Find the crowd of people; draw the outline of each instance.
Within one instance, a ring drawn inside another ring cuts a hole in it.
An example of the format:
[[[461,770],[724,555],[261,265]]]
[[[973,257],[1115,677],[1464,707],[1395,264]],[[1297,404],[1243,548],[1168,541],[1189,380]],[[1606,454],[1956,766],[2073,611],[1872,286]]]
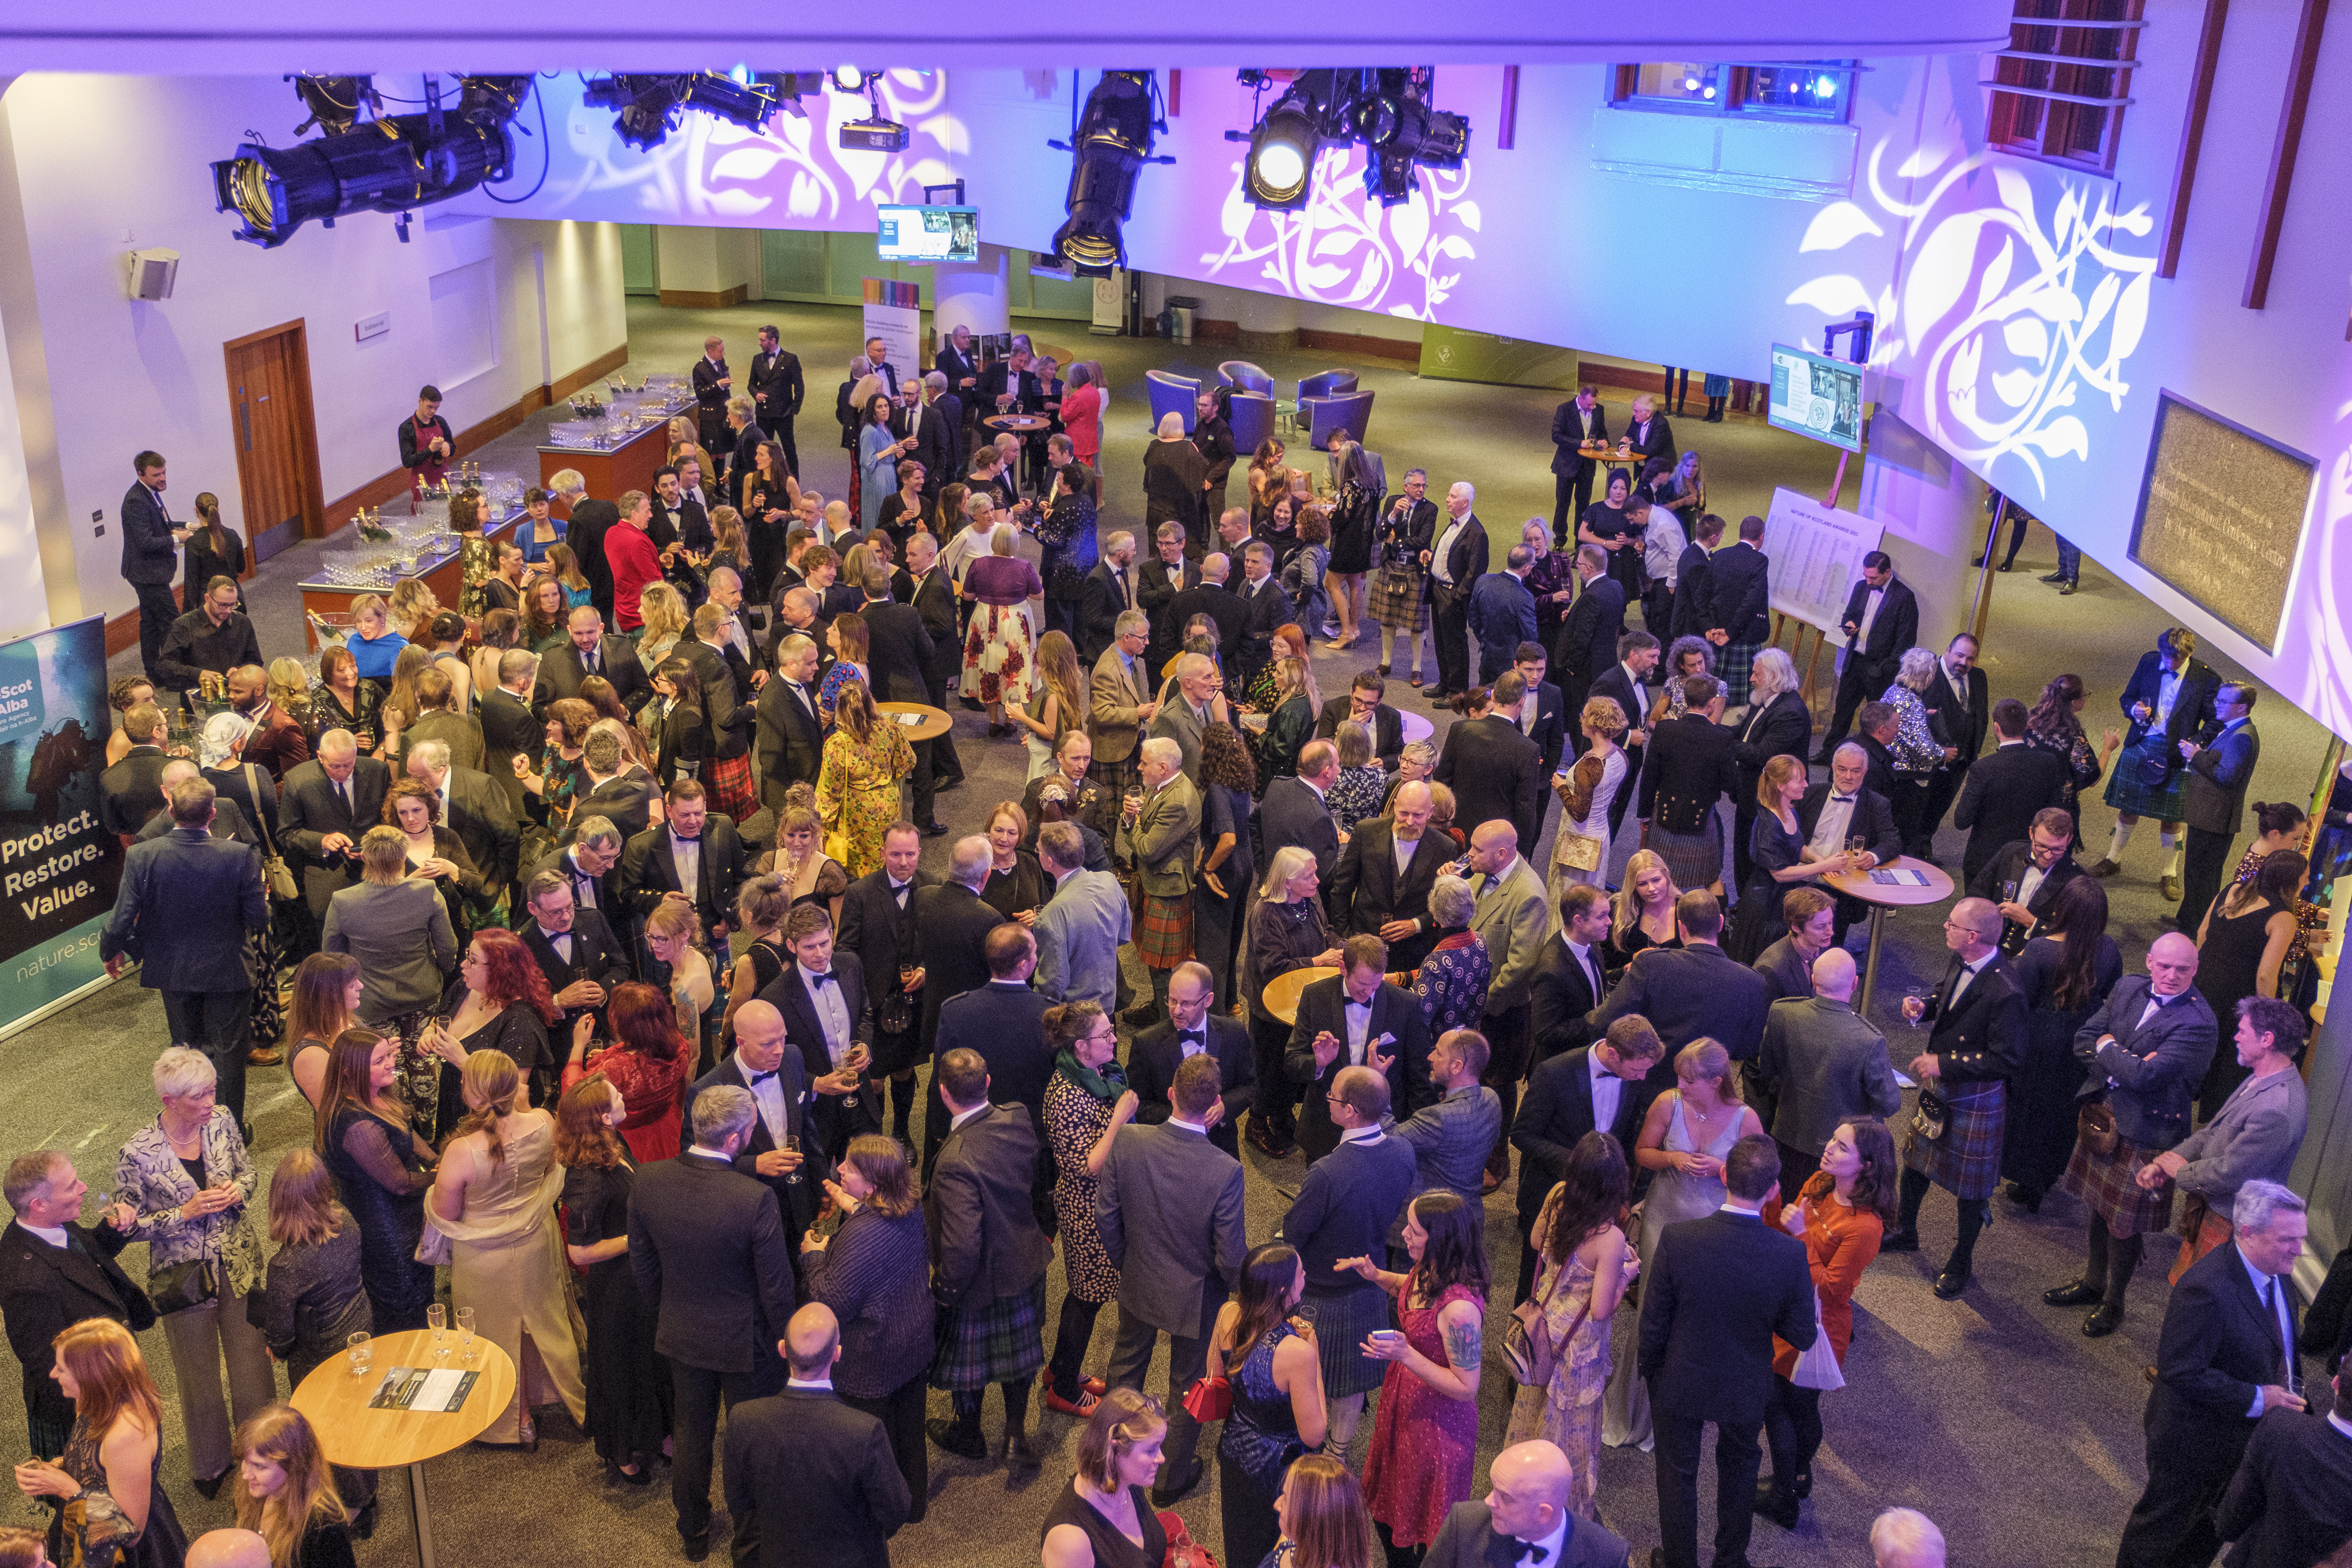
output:
[[[1917,647],[1918,605],[1882,553],[1853,585],[1836,711],[1822,741],[1764,613],[1761,520],[1727,528],[1650,398],[1594,502],[1606,417],[1589,387],[1555,421],[1560,508],[1492,560],[1470,481],[1386,496],[1379,460],[1341,430],[1313,474],[1275,440],[1238,453],[1218,395],[1161,422],[1139,476],[1140,529],[1097,530],[1101,370],[1013,351],[982,365],[960,331],[919,376],[868,342],[839,399],[849,500],[804,488],[791,433],[801,374],[769,329],[740,397],[713,338],[655,491],[594,499],[570,470],[531,499],[523,548],[478,551],[459,609],[404,583],[318,662],[265,662],[225,570],[116,689],[102,816],[130,847],[103,955],[163,994],[156,1120],[125,1143],[99,1222],[64,1152],[27,1152],[7,1167],[0,1310],[26,1377],[28,1494],[61,1500],[49,1556],[177,1568],[184,1542],[158,1478],[161,1407],[132,1333],[164,1324],[197,1492],[231,1485],[274,1564],[331,1565],[375,1520],[373,1474],[331,1467],[281,1394],[360,1334],[423,1327],[446,1298],[520,1374],[482,1440],[528,1450],[560,1404],[621,1487],[668,1478],[685,1555],[709,1552],[720,1423],[736,1560],[876,1563],[929,1500],[931,1452],[1034,1474],[1030,1394],[1082,1429],[1040,1545],[1046,1568],[1158,1568],[1213,1426],[1223,1563],[1624,1564],[1628,1531],[1596,1507],[1601,1448],[1651,1449],[1665,1568],[1697,1568],[1703,1428],[1716,1426],[1715,1563],[1744,1563],[1755,1518],[1796,1527],[1853,1338],[1855,1287],[1879,1253],[1912,1251],[1936,1188],[1958,1205],[1937,1296],[1965,1293],[1990,1203],[2074,1194],[2089,1212],[2083,1272],[2044,1298],[2112,1333],[2148,1237],[2180,1233],[2125,1563],[2206,1562],[2225,1537],[2329,1549],[2352,1531],[2352,1495],[2304,1485],[2301,1352],[2336,1368],[2352,1325],[2352,1266],[2299,1322],[2285,1286],[2305,1233],[2286,1179],[2303,1139],[2307,823],[2294,805],[2255,804],[2260,837],[2231,872],[2255,754],[2252,687],[2215,676],[2178,627],[2141,663],[2103,746],[2089,740],[2078,678],[1993,702],[1972,636]],[[1904,1055],[1858,1009],[1849,874],[1933,850],[1946,816],[1969,836],[1940,977],[1906,1001]],[[1021,797],[977,803],[939,875],[919,863],[964,767],[950,732],[911,743],[877,701],[952,707],[1026,758]],[[2127,966],[2104,893],[2142,816],[2161,823],[2176,927]],[[247,1069],[284,1065],[314,1116],[257,1202]],[[1255,1237],[1244,1214],[1248,1155],[1306,1163],[1280,1224]],[[234,540],[170,522],[161,458],[142,452],[126,511],[217,559]],[[1871,1538],[1887,1568],[1942,1563],[1936,1526],[1893,1509]],[[1514,1384],[1488,1493],[1472,1497],[1483,1385]],[[2076,862],[2082,793],[2100,785],[2123,816],[2096,866]],[[1458,720],[1408,743],[1392,668]],[[1518,1258],[1488,1258],[1486,1200],[1515,1176]],[[1307,650],[1366,648],[1346,692],[1325,699]],[[988,408],[1052,416],[1036,437],[985,439]],[[427,398],[403,450],[449,456]],[[1485,1342],[1504,1272],[1516,1272],[1507,1342]],[[1086,1367],[1101,1309],[1117,1304],[1108,1361]],[[143,1290],[114,1258],[148,1244]],[[1610,880],[1629,814],[1643,844]],[[1142,1387],[1166,1335],[1163,1398]]]

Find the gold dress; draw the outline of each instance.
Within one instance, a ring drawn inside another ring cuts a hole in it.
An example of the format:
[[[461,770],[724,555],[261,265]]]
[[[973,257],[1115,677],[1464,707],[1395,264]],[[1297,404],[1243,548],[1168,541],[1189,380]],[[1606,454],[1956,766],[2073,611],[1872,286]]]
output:
[[[458,612],[468,618],[478,620],[486,611],[486,584],[494,574],[496,551],[493,542],[481,533],[459,535],[462,584]]]
[[[900,814],[902,781],[910,775],[916,763],[910,744],[894,716],[880,714],[870,740],[862,744],[845,729],[836,729],[824,743],[815,811],[826,827],[826,850],[845,864],[852,880],[882,867],[886,829]]]

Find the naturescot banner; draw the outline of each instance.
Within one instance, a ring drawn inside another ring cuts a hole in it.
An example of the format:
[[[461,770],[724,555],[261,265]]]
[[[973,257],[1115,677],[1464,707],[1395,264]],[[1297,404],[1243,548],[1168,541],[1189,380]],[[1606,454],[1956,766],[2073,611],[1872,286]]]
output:
[[[122,861],[121,846],[99,822],[99,784],[108,731],[103,618],[93,617],[0,644],[0,1034],[104,975],[98,951],[100,931],[114,903]]]

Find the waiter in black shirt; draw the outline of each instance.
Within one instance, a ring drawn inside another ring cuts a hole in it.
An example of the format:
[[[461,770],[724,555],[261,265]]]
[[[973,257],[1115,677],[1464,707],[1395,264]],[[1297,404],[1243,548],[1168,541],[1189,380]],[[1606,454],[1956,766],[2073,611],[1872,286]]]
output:
[[[398,436],[403,465],[411,474],[412,496],[442,482],[447,466],[454,457],[454,433],[449,424],[437,414],[443,396],[438,387],[427,384],[420,389],[415,414],[399,426]]]
[[[754,422],[779,444],[788,471],[797,479],[799,474],[793,423],[804,401],[805,390],[801,365],[795,354],[781,350],[779,331],[772,324],[759,328],[760,351],[752,358],[748,383],[754,407]],[[751,458],[748,453],[738,455],[738,465],[750,467]]]

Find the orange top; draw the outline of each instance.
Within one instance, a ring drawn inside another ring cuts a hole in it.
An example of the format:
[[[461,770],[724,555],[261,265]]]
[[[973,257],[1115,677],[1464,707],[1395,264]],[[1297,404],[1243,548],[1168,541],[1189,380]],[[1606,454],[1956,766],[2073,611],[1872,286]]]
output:
[[[1880,1250],[1883,1226],[1876,1213],[1841,1205],[1830,1195],[1826,1180],[1807,1182],[1807,1194],[1801,1202],[1807,1220],[1802,1240],[1822,1306],[1822,1321],[1841,1368],[1844,1363],[1853,1332],[1852,1294],[1864,1271]],[[1775,1336],[1774,1372],[1784,1378],[1793,1373],[1799,1352]],[[1777,1201],[1764,1212],[1765,1222],[1781,1229],[1782,1207]]]

